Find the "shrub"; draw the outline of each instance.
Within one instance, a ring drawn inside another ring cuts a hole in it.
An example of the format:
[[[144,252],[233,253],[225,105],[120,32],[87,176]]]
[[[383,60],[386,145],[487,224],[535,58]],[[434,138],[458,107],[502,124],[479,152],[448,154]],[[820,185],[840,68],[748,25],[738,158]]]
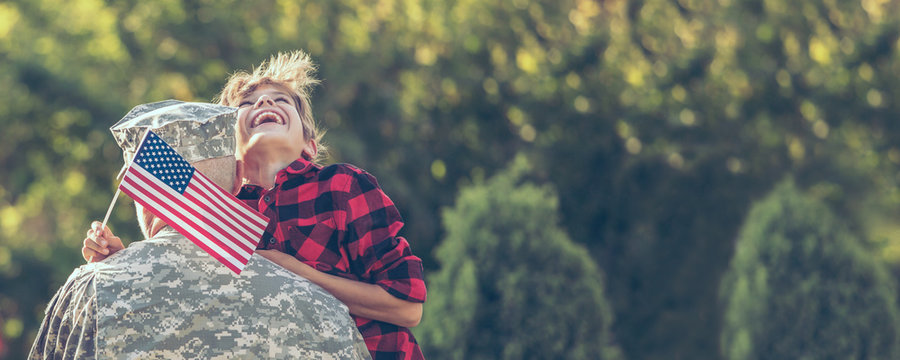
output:
[[[801,194],[791,180],[783,181],[767,198],[753,206],[740,233],[731,267],[723,278],[721,293],[725,307],[724,325],[720,340],[724,357],[731,359],[898,359],[898,313],[895,303],[894,286],[883,265],[866,252],[859,239],[850,232],[823,202]]]
[[[613,344],[610,329],[612,312],[604,296],[604,276],[585,249],[573,242],[558,224],[557,198],[552,189],[522,180],[528,170],[524,158],[518,157],[510,168],[484,182],[479,182],[462,190],[454,207],[442,213],[447,236],[435,253],[443,267],[429,277],[429,296],[422,325],[415,330],[427,356],[432,359],[521,359],[525,358],[616,359],[621,357],[619,349]]]

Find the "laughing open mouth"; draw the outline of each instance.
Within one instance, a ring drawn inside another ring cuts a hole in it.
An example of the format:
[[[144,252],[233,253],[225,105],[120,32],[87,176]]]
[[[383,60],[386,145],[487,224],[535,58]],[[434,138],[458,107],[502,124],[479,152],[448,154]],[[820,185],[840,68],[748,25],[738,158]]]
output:
[[[257,115],[252,121],[250,125],[251,129],[266,123],[274,123],[284,125],[285,123],[284,119],[276,113],[270,111],[266,111]]]

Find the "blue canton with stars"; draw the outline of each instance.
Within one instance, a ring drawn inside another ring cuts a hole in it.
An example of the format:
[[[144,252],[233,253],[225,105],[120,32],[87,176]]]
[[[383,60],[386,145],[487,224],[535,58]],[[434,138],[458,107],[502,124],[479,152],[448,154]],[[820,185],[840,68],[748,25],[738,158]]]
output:
[[[141,166],[148,172],[180,194],[183,194],[189,184],[195,169],[166,143],[150,130],[146,137],[133,161]]]

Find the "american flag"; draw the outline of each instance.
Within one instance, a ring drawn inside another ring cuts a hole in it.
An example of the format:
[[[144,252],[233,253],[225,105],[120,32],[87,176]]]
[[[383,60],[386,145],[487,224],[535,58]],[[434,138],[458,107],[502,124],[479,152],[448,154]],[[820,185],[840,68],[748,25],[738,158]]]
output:
[[[148,130],[120,184],[121,190],[237,274],[241,272],[255,249],[268,222],[267,218],[237,199],[198,171],[153,132]]]

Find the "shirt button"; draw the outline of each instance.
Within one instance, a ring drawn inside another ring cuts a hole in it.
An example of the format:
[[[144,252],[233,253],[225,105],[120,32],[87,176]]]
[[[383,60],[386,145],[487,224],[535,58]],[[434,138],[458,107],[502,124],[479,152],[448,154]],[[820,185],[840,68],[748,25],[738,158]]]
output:
[[[267,195],[268,196],[264,196],[264,201],[266,202],[270,202],[271,198],[271,197]]]
[[[275,244],[276,240],[275,238],[271,238],[268,240],[269,244]]]

